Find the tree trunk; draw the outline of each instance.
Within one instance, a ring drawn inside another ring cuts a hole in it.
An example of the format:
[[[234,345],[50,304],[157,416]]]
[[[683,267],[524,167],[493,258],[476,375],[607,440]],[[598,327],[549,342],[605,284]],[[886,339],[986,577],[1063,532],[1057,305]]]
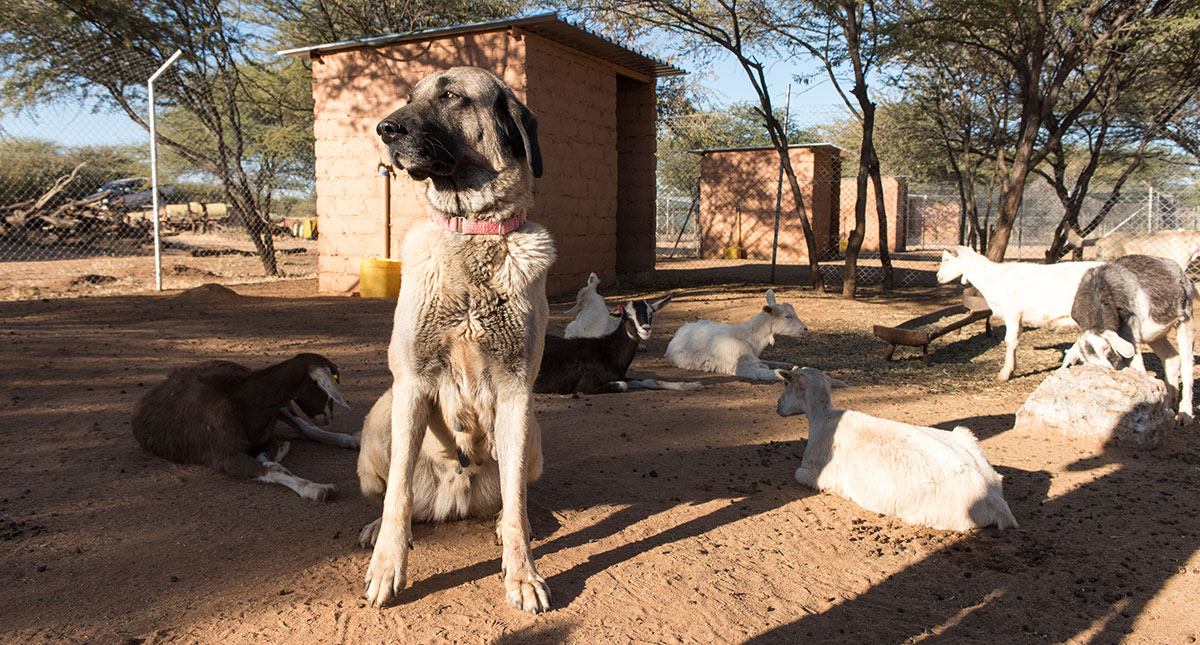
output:
[[[237,215],[251,239],[267,276],[274,277],[281,275],[277,266],[273,241],[273,236],[268,217],[259,213],[259,205],[251,193],[243,186],[234,182],[226,182],[226,193]]]

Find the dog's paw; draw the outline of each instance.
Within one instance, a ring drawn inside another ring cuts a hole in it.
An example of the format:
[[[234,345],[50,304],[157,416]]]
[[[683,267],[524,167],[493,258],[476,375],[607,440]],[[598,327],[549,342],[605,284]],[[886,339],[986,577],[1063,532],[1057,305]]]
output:
[[[535,573],[523,576],[505,576],[506,599],[509,605],[519,610],[528,611],[535,615],[549,610],[550,590],[545,580]]]
[[[380,528],[382,518],[378,518],[364,526],[360,532],[358,543],[360,547],[367,548],[373,547],[376,543]]]
[[[393,549],[376,546],[366,576],[366,599],[369,606],[380,608],[394,601],[406,585],[407,549]]]

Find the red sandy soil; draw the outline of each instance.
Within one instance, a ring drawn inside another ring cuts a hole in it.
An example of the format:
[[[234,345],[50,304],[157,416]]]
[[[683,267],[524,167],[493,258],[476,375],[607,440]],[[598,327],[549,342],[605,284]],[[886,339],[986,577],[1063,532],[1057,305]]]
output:
[[[261,367],[303,351],[320,351],[338,363],[351,409],[332,421],[332,430],[355,433],[374,398],[390,383],[384,359],[394,305],[389,301],[312,296],[312,280],[237,287],[238,296],[217,291],[0,303],[0,641],[8,643],[282,643],[481,642],[1188,643],[1200,638],[1200,428],[1182,427],[1151,452],[1075,445],[1059,437],[1012,430],[1016,409],[1053,368],[1070,334],[1037,331],[1022,338],[1016,379],[1004,384],[993,380],[1004,347],[977,325],[937,341],[931,368],[906,348],[889,364],[870,330],[953,304],[948,290],[846,300],[797,289],[778,289],[813,330],[805,339],[778,344],[765,357],[821,367],[853,385],[834,394],[835,405],[938,428],[969,425],[1000,472],[1020,530],[955,533],[910,526],[796,484],[792,477],[805,447],[807,421],[774,414],[780,386],[676,371],[661,357],[673,329],[693,319],[743,320],[763,304],[759,287],[715,287],[685,290],[655,320],[655,336],[634,365],[636,375],[701,380],[707,387],[696,393],[650,392],[577,397],[537,395],[547,470],[529,491],[536,563],[553,591],[551,612],[535,617],[505,605],[490,520],[417,526],[407,588],[399,605],[379,611],[363,605],[363,578],[371,553],[355,545],[359,529],[379,514],[380,503],[358,493],[353,451],[296,440],[284,463],[300,476],[340,486],[340,496],[328,505],[303,500],[283,487],[233,479],[200,467],[169,464],[141,450],[130,435],[129,415],[134,401],[172,369],[219,357]],[[557,303],[551,330],[561,330],[567,303]]]

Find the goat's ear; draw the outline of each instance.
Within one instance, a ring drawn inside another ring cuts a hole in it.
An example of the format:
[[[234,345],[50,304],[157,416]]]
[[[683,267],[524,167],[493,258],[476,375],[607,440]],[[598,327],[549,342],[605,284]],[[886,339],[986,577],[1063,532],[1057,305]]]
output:
[[[1115,331],[1107,330],[1102,333],[1103,337],[1117,354],[1127,359],[1132,358],[1136,352],[1136,347],[1121,337]]]
[[[769,306],[774,306],[777,304],[774,292],[770,288],[766,292],[766,300]]]
[[[337,383],[328,367],[315,366],[309,370],[309,375],[316,383],[333,401],[346,408],[350,407],[340,393]]]
[[[617,307],[609,312],[610,317],[619,318],[623,317],[624,313],[624,308],[622,305],[618,305]]]
[[[775,372],[779,379],[786,382],[791,382],[795,379],[795,374],[789,370],[777,369],[776,368]]]
[[[664,307],[670,302],[673,297],[673,294],[670,294],[656,301],[649,303],[652,311],[656,312],[660,310]]]
[[[599,284],[598,276],[593,272],[589,274],[587,282],[588,286],[592,286],[594,287]]]
[[[773,309],[771,305],[766,305],[763,307],[763,311],[769,314],[773,313]]]

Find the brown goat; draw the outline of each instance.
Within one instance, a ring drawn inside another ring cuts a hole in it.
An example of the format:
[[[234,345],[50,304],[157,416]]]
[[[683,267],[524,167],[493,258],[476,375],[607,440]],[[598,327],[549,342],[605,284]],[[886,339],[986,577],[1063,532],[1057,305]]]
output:
[[[336,485],[311,482],[293,475],[279,463],[287,452],[290,444],[278,441],[274,431],[276,420],[283,420],[295,429],[300,436],[344,447],[358,447],[358,436],[321,431],[292,410],[292,402],[317,423],[326,423],[331,417],[333,402],[349,408],[338,389],[338,369],[331,361],[318,354],[307,353],[258,371],[229,361],[213,361],[171,372],[165,381],[148,391],[134,408],[132,419],[133,435],[145,449],[168,460],[181,463],[206,464],[223,473],[284,485],[309,500],[328,501],[337,491]]]

